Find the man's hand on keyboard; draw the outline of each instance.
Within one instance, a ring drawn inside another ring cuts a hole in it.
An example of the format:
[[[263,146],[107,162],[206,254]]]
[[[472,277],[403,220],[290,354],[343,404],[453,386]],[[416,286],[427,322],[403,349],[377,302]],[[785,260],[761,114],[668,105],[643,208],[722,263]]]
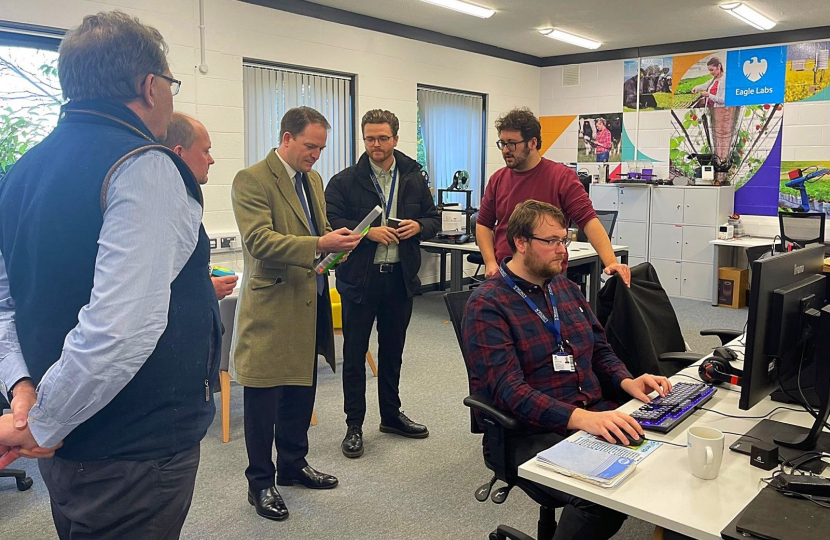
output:
[[[625,379],[621,384],[621,388],[627,393],[633,397],[645,403],[649,403],[651,401],[647,394],[656,390],[661,397],[665,397],[667,393],[671,391],[672,386],[670,382],[666,377],[647,374],[643,374],[635,379]]]
[[[626,414],[618,411],[593,412],[577,408],[573,412],[567,426],[568,430],[583,430],[593,435],[602,437],[609,443],[616,443],[614,436],[626,445],[633,440],[637,440],[643,433],[643,429],[633,418]]]

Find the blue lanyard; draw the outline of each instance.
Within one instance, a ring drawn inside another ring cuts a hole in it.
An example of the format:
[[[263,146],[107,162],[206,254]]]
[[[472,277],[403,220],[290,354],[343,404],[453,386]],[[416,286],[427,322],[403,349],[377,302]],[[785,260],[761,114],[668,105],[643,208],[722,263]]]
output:
[[[499,271],[507,284],[513,289],[538,316],[553,335],[560,350],[564,350],[562,345],[561,334],[561,325],[555,298],[550,283],[548,283],[547,288],[548,293],[551,303],[553,314],[553,321],[550,320],[527,296],[509,276],[500,265]]]
[[[385,210],[385,220],[390,216],[392,204],[394,199],[394,192],[396,184],[397,170],[397,166],[393,171],[392,176],[392,180],[389,197],[389,200],[387,201],[377,178],[373,170],[370,170],[370,174],[376,190],[382,202],[382,204]]]

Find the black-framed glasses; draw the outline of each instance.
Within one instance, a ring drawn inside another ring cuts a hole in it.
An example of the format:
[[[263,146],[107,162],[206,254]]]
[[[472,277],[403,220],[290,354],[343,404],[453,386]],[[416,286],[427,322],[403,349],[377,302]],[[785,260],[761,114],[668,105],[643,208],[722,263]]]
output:
[[[561,239],[558,238],[546,239],[534,236],[532,236],[530,240],[535,240],[546,244],[550,247],[556,247],[561,244],[566,250],[571,243],[573,241],[568,237]]]
[[[364,137],[364,141],[367,145],[372,146],[376,143],[385,144],[389,142],[393,137],[385,136],[378,137]]]
[[[505,146],[511,151],[515,151],[518,144],[525,143],[529,140],[524,140],[513,142],[509,142],[500,140],[496,140],[496,145],[499,150],[503,150]]]
[[[161,74],[154,74],[157,76],[162,78],[170,83],[171,92],[174,97],[179,93],[181,86],[182,82],[181,81],[165,75]]]

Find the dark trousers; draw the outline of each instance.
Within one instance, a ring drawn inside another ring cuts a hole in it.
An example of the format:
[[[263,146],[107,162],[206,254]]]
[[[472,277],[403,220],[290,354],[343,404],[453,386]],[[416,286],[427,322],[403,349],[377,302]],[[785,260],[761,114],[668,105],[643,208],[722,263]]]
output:
[[[191,503],[200,456],[200,447],[197,443],[193,448],[164,459],[140,461],[101,460],[81,463],[56,457],[39,460],[39,469],[49,491],[53,518],[60,540],[178,540]]]
[[[627,517],[626,515],[555,489],[539,486],[545,493],[564,507],[553,540],[607,540],[618,532]],[[563,437],[555,433],[527,433],[509,437],[507,441],[507,466],[515,472],[521,464],[534,457],[540,452],[561,441]]]
[[[311,386],[281,386],[266,388],[244,387],[244,421],[246,446],[249,464],[245,472],[251,490],[255,493],[275,485],[275,473],[293,477],[308,464],[305,458],[308,453],[308,433],[315,400],[317,379],[317,362],[315,353],[313,378]],[[321,309],[330,309],[330,303],[318,301],[317,336],[321,335],[321,321],[329,320],[320,316]],[[276,468],[272,457],[273,447],[276,447],[277,455]]]
[[[343,370],[344,407],[347,425],[363,425],[366,413],[366,357],[373,324],[377,318],[378,344],[378,394],[381,421],[396,419],[400,409],[399,384],[406,332],[411,318],[413,301],[407,294],[400,263],[391,264],[391,273],[380,273],[380,265],[372,265],[363,303],[358,303],[342,298],[344,347],[343,352],[344,359]]]

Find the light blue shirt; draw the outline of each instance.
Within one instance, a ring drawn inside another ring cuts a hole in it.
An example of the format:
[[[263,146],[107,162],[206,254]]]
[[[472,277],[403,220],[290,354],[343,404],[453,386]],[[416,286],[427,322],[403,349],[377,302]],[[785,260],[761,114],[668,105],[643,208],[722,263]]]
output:
[[[52,447],[109,403],[131,380],[153,351],[166,326],[171,292],[170,286],[195,250],[202,217],[202,209],[198,201],[189,196],[180,174],[171,159],[161,151],[152,150],[127,159],[113,174],[107,193],[107,204],[99,237],[93,287],[89,303],[80,310],[78,324],[66,337],[61,357],[48,370],[38,385],[38,401],[29,413],[29,425],[36,442],[43,447]],[[29,374],[20,349],[15,323],[15,303],[11,296],[5,262],[0,252],[0,381],[7,389]]]

